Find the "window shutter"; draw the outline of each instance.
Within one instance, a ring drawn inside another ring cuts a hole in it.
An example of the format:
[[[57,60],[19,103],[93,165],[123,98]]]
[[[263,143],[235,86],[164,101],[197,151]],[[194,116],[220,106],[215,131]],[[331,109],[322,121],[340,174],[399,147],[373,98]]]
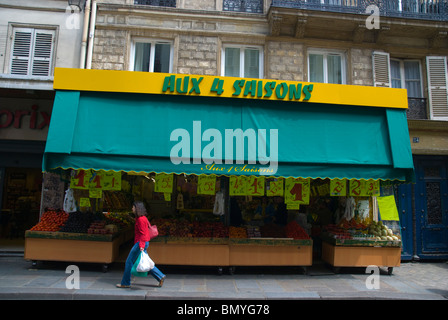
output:
[[[33,55],[32,62],[32,75],[39,76],[49,76],[51,71],[51,66],[53,47],[54,31],[48,30],[36,30],[35,34]]]
[[[17,75],[28,75],[28,73],[30,62],[33,33],[32,29],[19,28],[21,29],[15,29],[13,39],[13,44],[10,67],[10,73]]]
[[[384,52],[379,52],[375,51],[373,54],[373,68],[374,86],[379,87],[391,87],[390,72],[390,61],[389,54]]]
[[[447,84],[447,61],[446,57],[442,56],[429,56],[426,58],[427,64],[428,88],[429,99],[430,105],[430,111],[431,119],[440,120],[448,120],[448,100],[447,93],[448,95]]]
[[[16,75],[24,75],[47,76],[51,76],[51,64],[53,56],[53,46],[55,34],[55,30],[48,30],[28,28],[16,28],[13,33],[12,50],[10,68],[10,73]]]

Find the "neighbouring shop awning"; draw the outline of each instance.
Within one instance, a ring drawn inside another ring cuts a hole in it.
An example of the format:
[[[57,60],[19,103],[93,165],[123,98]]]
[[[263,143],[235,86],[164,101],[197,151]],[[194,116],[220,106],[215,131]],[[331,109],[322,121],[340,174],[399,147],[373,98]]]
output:
[[[43,169],[65,168],[145,172],[233,175],[263,175],[289,177],[375,179],[413,181],[413,164],[406,115],[407,100],[402,98],[402,90],[373,88],[382,90],[366,92],[366,87],[316,84],[304,90],[305,84],[300,84],[301,95],[284,93],[293,89],[299,91],[298,82],[278,82],[276,86],[286,83],[278,90],[264,80],[250,81],[251,87],[246,87],[233,78],[190,76],[196,77],[196,84],[184,87],[181,81],[179,86],[169,74],[159,81],[147,82],[146,87],[157,87],[159,91],[144,90],[141,81],[152,74],[144,73],[71,70],[64,69],[55,75],[56,94],[44,157]],[[388,97],[392,107],[370,105],[356,102],[368,101],[364,94],[387,94],[381,99],[376,95],[371,100],[379,104]],[[209,85],[215,89],[223,90],[221,98],[210,93],[203,88]],[[269,99],[256,91],[267,93],[270,85],[277,99]],[[228,92],[237,93],[241,87],[241,98]],[[328,97],[321,91],[326,89],[332,94]],[[337,89],[352,90],[338,93]],[[224,81],[231,81],[230,88]],[[109,79],[97,84],[100,79]]]

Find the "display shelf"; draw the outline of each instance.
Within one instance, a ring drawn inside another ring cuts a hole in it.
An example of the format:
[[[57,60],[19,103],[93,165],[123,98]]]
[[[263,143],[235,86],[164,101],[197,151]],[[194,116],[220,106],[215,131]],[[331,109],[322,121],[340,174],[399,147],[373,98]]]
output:
[[[390,275],[394,267],[400,266],[401,258],[401,247],[391,246],[358,246],[336,245],[323,241],[322,244],[322,260],[336,268],[336,270],[341,267],[366,267],[370,266],[387,267]]]
[[[158,237],[152,240],[151,239],[151,243],[180,244],[205,244],[203,245],[212,244],[228,244],[228,238],[222,238],[200,237],[182,237],[162,236],[158,236]]]
[[[304,239],[282,238],[274,238],[258,237],[256,238],[229,238],[229,245],[251,245],[274,246],[295,246],[299,245],[306,246],[312,246],[312,239]]]
[[[322,233],[321,236],[322,240],[330,244],[337,246],[348,246],[371,247],[397,247],[401,248],[402,244],[401,240],[381,240],[365,239],[367,240],[359,239],[339,239],[333,237],[327,233]]]
[[[25,237],[28,238],[52,239],[67,240],[73,240],[96,241],[103,241],[107,242],[111,241],[122,234],[122,232],[118,232],[113,234],[94,234],[80,233],[60,232],[38,231],[31,231],[29,230],[25,232]]]
[[[119,249],[120,245],[132,239],[133,235],[132,229],[127,229],[115,234],[106,235],[92,234],[68,233],[36,231],[27,231],[25,237],[25,246],[24,259],[33,261],[33,265],[36,265],[37,261],[56,261],[75,262],[98,263],[103,264],[103,271],[106,271],[109,264],[115,261],[119,254]]]

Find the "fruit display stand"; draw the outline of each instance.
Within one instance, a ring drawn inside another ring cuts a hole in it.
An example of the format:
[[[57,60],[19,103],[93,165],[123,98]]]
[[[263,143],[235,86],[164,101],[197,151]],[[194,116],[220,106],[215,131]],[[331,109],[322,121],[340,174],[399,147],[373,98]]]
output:
[[[312,265],[312,253],[313,243],[311,239],[296,240],[292,238],[262,238],[240,239],[231,238],[229,241],[229,265],[233,268],[237,266],[299,266],[304,267]]]
[[[159,264],[172,265],[218,266],[218,272],[222,272],[222,267],[228,267],[232,274],[237,266],[300,266],[304,267],[312,265],[312,252],[313,242],[303,231],[289,234],[308,238],[304,239],[265,237],[249,237],[245,227],[230,227],[228,233],[223,233],[218,224],[212,224],[180,223],[174,224],[170,222],[158,220],[160,230],[164,235],[168,224],[171,228],[171,232],[185,234],[186,231],[189,236],[172,236],[162,235],[151,241],[148,249],[151,257]],[[220,229],[220,237],[205,237],[199,235],[204,235],[211,226]],[[301,230],[297,224],[290,223],[288,230]]]
[[[371,266],[386,267],[388,270],[388,274],[392,274],[393,268],[400,266],[401,258],[401,241],[391,240],[367,240],[345,239],[335,239],[327,235],[322,235],[322,260],[334,267],[336,272],[341,267],[364,267]]]
[[[228,238],[203,238],[181,237],[169,237],[163,236],[155,239],[150,242],[148,250],[152,259],[162,265],[179,265],[202,266],[216,266],[219,272],[222,272],[222,268],[229,266],[229,255]]]
[[[24,259],[33,261],[33,265],[36,265],[37,261],[63,261],[72,262],[95,263],[103,264],[103,271],[107,271],[108,264],[113,263],[118,256],[120,245],[132,239],[134,235],[133,230],[130,228],[111,234],[96,234],[76,233],[56,232],[34,231],[26,230],[25,237],[25,246]]]

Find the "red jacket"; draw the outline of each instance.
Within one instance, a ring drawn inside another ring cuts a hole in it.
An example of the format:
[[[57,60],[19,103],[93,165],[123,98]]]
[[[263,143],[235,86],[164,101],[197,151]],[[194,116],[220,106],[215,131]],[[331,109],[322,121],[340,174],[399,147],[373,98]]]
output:
[[[139,247],[144,249],[145,245],[145,241],[146,242],[150,241],[149,230],[149,222],[146,216],[140,216],[136,218],[135,223],[135,235],[134,244],[138,242],[139,242]]]

